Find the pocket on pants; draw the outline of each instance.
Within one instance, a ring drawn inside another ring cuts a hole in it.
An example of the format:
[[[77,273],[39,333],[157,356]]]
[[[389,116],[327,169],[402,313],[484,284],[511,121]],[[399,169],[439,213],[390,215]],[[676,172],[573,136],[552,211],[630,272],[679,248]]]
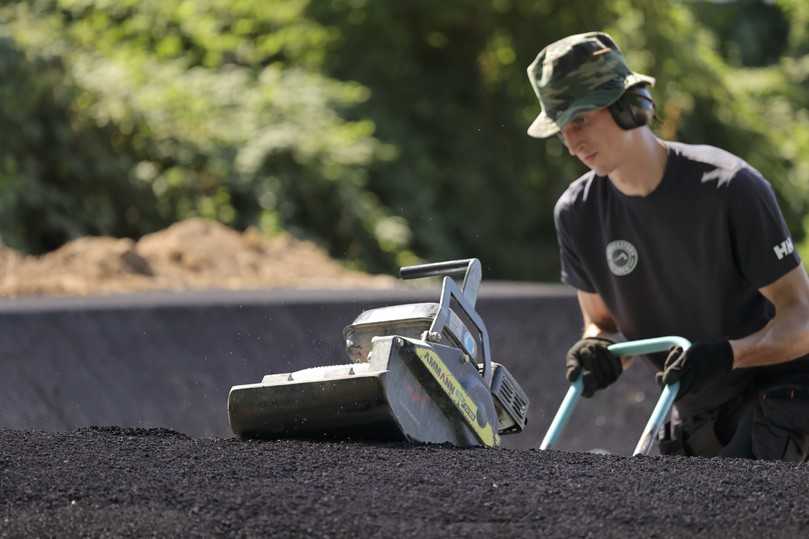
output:
[[[804,459],[809,449],[809,404],[804,400],[773,398],[761,398],[757,401],[753,420],[752,437],[753,452],[756,458],[768,460],[781,460],[800,461]]]

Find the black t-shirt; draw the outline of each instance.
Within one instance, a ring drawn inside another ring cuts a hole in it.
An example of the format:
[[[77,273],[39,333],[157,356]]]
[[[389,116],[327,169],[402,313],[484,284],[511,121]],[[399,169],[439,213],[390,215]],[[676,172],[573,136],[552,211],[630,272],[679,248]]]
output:
[[[756,170],[736,156],[715,147],[668,143],[668,158],[662,181],[654,191],[645,197],[624,195],[606,178],[591,171],[572,183],[556,204],[554,215],[561,255],[562,281],[580,290],[600,294],[624,336],[631,340],[677,334],[694,342],[742,338],[762,328],[774,315],[773,305],[758,291],[801,264],[770,185]],[[774,374],[796,371],[809,372],[809,359],[769,367],[737,370],[701,391],[699,398],[684,397],[680,404],[688,408],[690,400],[699,409],[725,400],[745,386],[753,374],[765,369]],[[660,368],[662,360],[658,355],[650,359]]]

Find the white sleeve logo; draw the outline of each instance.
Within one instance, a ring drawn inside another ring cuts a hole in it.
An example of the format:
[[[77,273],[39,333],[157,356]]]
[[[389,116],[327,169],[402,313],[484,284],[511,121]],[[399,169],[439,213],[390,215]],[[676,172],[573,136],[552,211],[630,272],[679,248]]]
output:
[[[774,246],[773,249],[779,261],[794,251],[794,247],[791,238],[787,238],[787,239],[779,244]]]

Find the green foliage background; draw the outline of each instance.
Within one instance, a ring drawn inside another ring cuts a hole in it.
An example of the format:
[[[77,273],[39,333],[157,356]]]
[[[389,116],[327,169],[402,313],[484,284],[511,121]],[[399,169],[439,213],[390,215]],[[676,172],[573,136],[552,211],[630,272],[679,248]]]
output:
[[[476,256],[483,260],[486,277],[556,281],[559,267],[551,211],[558,194],[584,170],[555,140],[537,141],[524,134],[539,109],[524,72],[543,45],[572,33],[601,29],[614,34],[635,70],[657,76],[658,132],[663,138],[718,145],[742,156],[774,183],[794,236],[803,239],[809,190],[809,7],[803,0],[717,3],[652,0],[462,0],[397,2],[381,0],[34,0],[0,3],[0,222],[0,237],[5,244],[32,253],[42,253],[80,235],[97,234],[137,237],[189,216],[205,216],[238,228],[254,225],[269,234],[283,229],[316,241],[346,263],[372,271],[388,271],[414,261]]]

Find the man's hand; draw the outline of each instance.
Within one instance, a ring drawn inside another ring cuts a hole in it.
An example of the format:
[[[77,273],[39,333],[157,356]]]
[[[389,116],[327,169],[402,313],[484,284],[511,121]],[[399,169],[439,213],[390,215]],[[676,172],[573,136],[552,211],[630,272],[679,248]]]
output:
[[[589,337],[580,340],[569,349],[566,358],[566,377],[569,382],[573,382],[578,376],[582,376],[583,387],[582,396],[589,398],[598,390],[606,387],[618,379],[623,369],[620,358],[614,356],[607,348],[614,342],[608,339],[596,337]]]
[[[658,379],[662,386],[677,382],[680,384],[677,399],[690,392],[695,392],[704,386],[706,382],[719,375],[730,371],[733,367],[733,351],[728,341],[722,341],[715,343],[695,343],[686,351],[679,347],[672,348],[665,362],[663,372],[658,374]]]

